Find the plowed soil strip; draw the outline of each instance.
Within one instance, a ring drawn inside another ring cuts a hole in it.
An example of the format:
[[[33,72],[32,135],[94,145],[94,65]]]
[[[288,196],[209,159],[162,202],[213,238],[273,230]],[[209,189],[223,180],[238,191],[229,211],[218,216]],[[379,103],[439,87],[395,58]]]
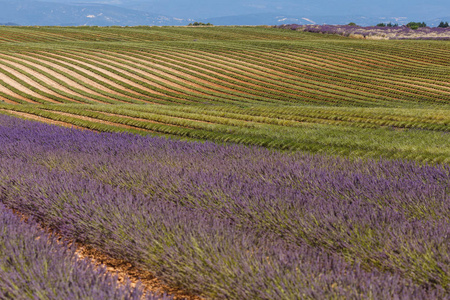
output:
[[[105,82],[109,85],[136,95],[138,97],[144,95],[143,93],[135,91],[126,87],[116,83],[106,78],[101,76],[94,72],[89,70],[90,69],[94,70],[102,74],[104,74],[120,82],[133,87],[138,88],[150,93],[156,94],[158,93],[154,91],[116,74],[112,72],[97,66],[93,63],[89,63],[61,55],[52,53],[53,56],[60,57],[66,61],[70,61],[70,66],[76,69],[86,73],[91,76],[97,79]],[[124,71],[120,69],[119,73],[124,73]],[[77,66],[82,65],[83,67]],[[144,96],[149,96],[148,94]],[[108,67],[112,69],[114,68]]]
[[[11,96],[27,102],[30,103],[37,103],[33,101],[15,93],[11,91],[2,85],[0,83],[0,92]],[[7,97],[2,96],[1,98],[2,102],[3,100],[5,103],[16,104],[18,103],[12,100],[5,98]]]
[[[56,82],[53,81],[47,77],[42,74],[35,71],[25,66],[15,62],[4,59],[0,59],[0,60],[9,64],[15,67],[24,71],[40,80],[46,84],[69,94],[75,94],[71,90],[67,89]],[[21,73],[18,73],[22,75],[15,75],[19,78],[30,84],[37,88],[46,93],[51,94],[72,102],[81,103],[76,100],[60,94],[43,86],[27,77]]]
[[[34,57],[29,57],[29,58],[50,66],[59,70],[62,72],[66,73],[74,78],[91,86],[94,88],[113,94],[118,94],[110,89],[109,89],[103,85],[93,81],[75,72],[61,66],[53,63],[50,61],[45,59],[41,59]],[[61,73],[54,72],[54,76],[65,82],[70,85],[73,85],[74,87],[91,94],[94,96],[96,95],[120,102],[126,103],[126,102],[98,93],[84,86],[79,84],[60,74]],[[91,100],[95,100],[95,97],[92,97]],[[30,63],[29,60],[25,62]],[[42,66],[39,67],[43,68]]]
[[[81,243],[74,243],[73,241],[66,238],[51,228],[45,227],[40,224],[37,225],[39,229],[51,235],[56,235],[60,244],[74,245],[76,249],[75,253],[81,261],[82,260],[87,259],[93,265],[97,267],[106,267],[107,272],[114,276],[117,275],[118,284],[124,284],[127,279],[131,282],[131,286],[135,287],[139,281],[142,284],[143,288],[146,293],[154,293],[160,295],[164,295],[165,294],[171,296],[176,300],[204,300],[201,297],[189,294],[182,290],[168,286],[150,272],[141,270],[135,267],[130,263],[124,260],[116,259],[106,254],[101,251]],[[12,212],[20,217],[23,222],[27,222],[30,216],[24,214],[14,209],[11,209]]]
[[[47,68],[42,65],[39,65],[33,62],[29,61],[19,58],[7,56],[6,57],[22,62],[39,69],[43,72],[57,78],[67,84],[74,88],[87,92],[91,94],[96,94],[95,92],[86,88],[71,80],[52,70]],[[43,74],[36,72],[38,74],[34,75],[48,84],[57,88],[66,93],[76,95],[80,97],[87,97],[84,95],[80,94],[77,92],[73,91],[67,87],[60,84],[52,80]],[[92,97],[87,99],[100,103],[103,102],[99,101]],[[10,65],[14,63],[9,61]],[[76,100],[70,99],[74,102]],[[98,94],[97,95],[102,96]]]
[[[199,91],[194,89],[190,89],[184,86],[177,84],[176,81],[181,81],[181,80],[173,76],[172,77],[168,74],[161,74],[174,80],[168,80],[158,76],[152,74],[145,71],[126,64],[123,64],[115,58],[112,62],[118,65],[128,69],[136,73],[131,73],[127,71],[105,63],[102,57],[102,61],[99,60],[100,58],[90,54],[83,53],[83,57],[80,58],[89,59],[97,59],[96,63],[106,66],[112,69],[135,79],[143,82],[152,86],[157,87],[161,89],[167,89],[167,88],[155,82],[142,78],[138,74],[145,76],[173,87],[182,90],[186,90],[195,93],[204,94]],[[142,89],[156,94],[163,95],[162,93],[159,93],[140,85],[136,85]],[[171,91],[178,94],[183,94],[182,92],[175,90]],[[154,71],[153,69],[149,71]]]
[[[165,284],[150,272],[141,270],[135,267],[130,263],[126,261],[113,258],[96,249],[79,244],[77,244],[77,250],[76,252],[80,259],[90,259],[91,263],[97,266],[105,265],[109,273],[118,276],[118,282],[123,283],[128,278],[131,282],[132,286],[134,286],[139,282],[141,282],[146,292],[155,293],[162,295],[164,293],[174,297],[174,299],[179,300],[183,299],[188,300],[203,300],[198,296],[190,295],[182,290],[171,287]]]
[[[62,63],[71,67],[72,68],[84,73],[102,82],[99,86],[103,86],[103,90],[113,94],[123,95],[125,94],[119,94],[118,92],[108,88],[107,86],[110,86],[120,90],[128,92],[134,95],[132,97],[124,95],[127,97],[143,101],[143,100],[138,98],[142,96],[142,95],[123,86],[116,83],[89,70],[85,67],[81,67],[76,64],[78,62],[72,59],[71,61],[75,61],[75,64],[70,63],[64,60],[68,58],[60,55],[52,54],[54,56],[60,57],[63,59]],[[115,75],[110,77],[112,77],[120,81],[122,79],[119,75]],[[44,58],[43,62],[46,63],[45,55],[39,54],[40,56]],[[89,80],[83,77],[82,77],[83,82]],[[107,72],[98,71],[105,74]],[[110,75],[114,73],[109,72]],[[96,68],[99,69],[101,68]]]
[[[182,72],[176,69],[168,67],[164,65],[138,58],[134,56],[129,57],[124,55],[120,53],[114,55],[120,55],[121,58],[128,59],[134,63],[139,62],[145,63],[147,67],[151,66],[168,71],[168,72],[182,76],[192,80],[193,81],[188,81],[184,79],[165,73],[165,75],[175,80],[182,81],[191,86],[194,87],[215,93],[230,95],[222,91],[213,88],[218,88],[223,90],[236,91],[233,89],[213,82],[218,80],[215,78],[199,72],[179,66],[177,68],[185,69],[193,73],[210,78],[210,81],[196,77],[184,72]],[[208,86],[203,86],[195,83],[195,82],[202,83]],[[250,93],[246,93],[244,94],[251,95]]]
[[[30,78],[23,74],[11,68],[4,65],[2,65],[1,68],[15,76],[27,84],[36,88],[46,93],[51,94],[56,96],[60,96],[58,94],[42,86],[38,83],[34,81]],[[23,90],[21,89],[26,89],[25,91],[29,94],[33,96],[52,103],[60,103],[60,102],[39,94],[21,85],[19,82],[13,81],[16,84],[14,85],[10,83],[14,87]],[[1,78],[1,79],[6,81],[5,78]]]
[[[0,102],[2,102],[10,104],[17,104],[17,103],[4,97],[0,96]]]

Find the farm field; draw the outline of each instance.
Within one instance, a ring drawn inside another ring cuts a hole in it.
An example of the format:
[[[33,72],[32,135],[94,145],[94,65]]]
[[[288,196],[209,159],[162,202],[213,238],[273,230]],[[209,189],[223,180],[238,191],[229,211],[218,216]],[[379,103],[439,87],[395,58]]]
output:
[[[449,41],[377,41],[262,27],[142,27],[127,28],[69,27],[0,27],[0,206],[0,213],[8,220],[0,225],[0,298],[11,299],[20,294],[51,299],[67,299],[67,270],[77,270],[76,290],[82,299],[158,299],[157,295],[142,292],[146,287],[117,284],[104,270],[77,264],[72,248],[50,241],[55,249],[36,244],[36,235],[46,241],[44,232],[21,233],[38,226],[34,222],[66,239],[92,248],[155,275],[168,286],[189,295],[215,299],[450,299],[449,227],[450,175],[450,45]],[[60,272],[53,272],[36,259],[22,260],[33,251],[62,253],[52,263]],[[100,278],[93,297],[79,278]],[[29,225],[12,215],[9,209],[34,219]],[[53,276],[51,282],[32,281],[41,276]]]

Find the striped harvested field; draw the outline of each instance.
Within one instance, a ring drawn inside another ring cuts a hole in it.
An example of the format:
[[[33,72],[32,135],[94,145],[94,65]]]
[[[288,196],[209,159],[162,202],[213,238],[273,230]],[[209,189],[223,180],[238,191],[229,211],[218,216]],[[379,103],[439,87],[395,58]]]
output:
[[[444,41],[370,41],[260,27],[207,27],[203,28],[165,27],[104,28],[96,27],[65,28],[43,27],[1,27],[0,32],[0,96],[2,113],[19,115],[61,124],[100,131],[123,131],[199,140],[253,144],[284,150],[297,150],[363,157],[405,158],[436,163],[450,160],[449,146],[450,92],[450,44]]]

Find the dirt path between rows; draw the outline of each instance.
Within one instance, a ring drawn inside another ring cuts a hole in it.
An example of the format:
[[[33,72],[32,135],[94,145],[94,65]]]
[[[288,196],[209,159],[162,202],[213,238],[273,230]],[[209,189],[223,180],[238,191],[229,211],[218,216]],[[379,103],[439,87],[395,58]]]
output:
[[[196,129],[191,127],[185,126],[177,125],[166,123],[161,122],[148,119],[132,117],[118,114],[110,113],[106,113],[102,111],[98,111],[106,115],[114,116],[118,116],[124,118],[140,121],[165,125],[169,126],[186,128],[191,129]],[[169,115],[161,114],[161,116],[165,116],[171,118],[182,120],[184,120],[201,123],[208,124],[215,124],[215,123],[204,121],[194,119],[184,118]],[[93,110],[97,111],[97,110],[89,108]]]
[[[11,96],[27,102],[30,103],[35,104],[36,102],[27,98],[17,94],[8,89],[1,84],[0,85],[0,92]],[[14,104],[18,104],[18,103],[3,96],[0,96],[0,100],[2,100],[6,103]]]
[[[17,103],[2,96],[0,96],[0,102],[2,102],[10,104],[17,104]]]
[[[51,87],[58,89],[69,94],[75,94],[74,92],[59,84],[40,73],[23,65],[6,59],[0,58],[0,62],[4,62],[9,64],[35,77]],[[13,74],[31,85],[46,93],[56,96],[69,101],[77,103],[82,103],[79,101],[61,94],[48,88],[43,86],[37,82],[25,75],[21,73],[17,72],[19,75]],[[82,95],[77,95],[80,96]]]
[[[89,63],[65,56],[61,54],[57,54],[53,53],[52,56],[57,56],[74,63],[71,67],[75,68],[82,71],[95,78],[105,82],[110,85],[117,88],[136,95],[142,97],[142,96],[151,97],[151,95],[148,95],[141,92],[138,92],[123,86],[103,77],[87,69],[92,69],[108,76],[123,83],[150,93],[159,95],[163,95],[163,94],[142,86],[132,81],[107,70]],[[121,70],[118,72],[125,74],[126,71]],[[80,64],[85,67],[82,67],[74,64]],[[112,66],[106,66],[109,68],[114,69]]]
[[[75,72],[57,64],[53,63],[49,60],[32,57],[26,57],[47,65],[60,71],[86,84],[91,86],[96,89],[113,94],[119,94],[114,91],[109,89],[103,85],[89,79]],[[101,94],[72,80],[71,79],[42,65],[35,64],[44,70],[53,72],[54,73],[49,73],[70,85],[85,92],[89,93],[95,96],[98,96],[117,101],[127,103],[126,101],[119,100],[115,98],[104,95]],[[91,98],[88,98],[95,101],[95,97]],[[31,64],[27,59],[26,62]],[[105,103],[103,102],[97,101],[100,103]]]
[[[54,95],[59,97],[56,93],[42,86],[38,83],[34,81],[29,77],[5,65],[0,64],[0,68],[4,70],[13,75],[27,84],[40,90],[48,94]],[[12,79],[10,79],[14,84],[14,85],[10,83],[12,86],[33,96],[52,103],[60,103],[60,102],[40,94],[39,94],[24,86],[20,83]],[[4,74],[0,74],[0,78],[6,82],[4,77],[8,77]],[[5,60],[0,60],[1,62]]]
[[[94,91],[88,89],[72,80],[44,66],[24,59],[6,55],[2,54],[5,59],[13,59],[22,63],[27,64],[40,70],[46,74],[44,74],[37,72],[34,76],[48,84],[66,93],[76,95],[76,96],[85,98],[98,103],[105,103],[95,99],[95,97],[88,97],[78,92],[74,91],[68,87],[61,84],[57,82],[46,76],[47,74],[56,78],[62,81],[71,87],[95,95],[102,96]],[[16,65],[24,70],[29,70],[29,68],[24,66],[19,63],[8,61],[10,63]],[[78,101],[71,99],[74,101]]]
[[[7,76],[2,73],[0,73],[0,80],[1,80],[13,87],[31,96],[33,96],[39,98],[43,98],[42,96],[32,91],[20,84],[14,80]],[[8,92],[8,94],[15,95],[19,96],[16,98],[19,98],[25,101],[32,103],[37,103],[37,102],[21,95],[16,94],[16,93],[5,88]],[[50,101],[54,103],[54,100]]]
[[[135,267],[130,263],[126,261],[113,258],[94,248],[85,246],[81,244],[76,244],[77,249],[76,253],[80,259],[89,259],[93,265],[98,266],[104,265],[109,273],[118,276],[118,283],[124,283],[128,278],[134,288],[139,281],[143,285],[144,289],[147,293],[155,293],[160,295],[167,294],[174,297],[175,300],[203,300],[198,296],[190,295],[182,290],[168,286],[150,272],[141,270]]]
[[[128,116],[124,115],[117,114],[104,112],[100,110],[96,110],[92,108],[87,108],[90,110],[102,113],[103,114],[110,116],[115,116],[132,120],[151,123],[164,125],[178,127],[182,127],[176,125],[160,122],[148,119],[133,117]]]
[[[139,281],[142,285],[145,294],[152,293],[159,295],[167,295],[171,296],[176,300],[205,300],[198,296],[187,293],[181,289],[168,286],[150,272],[141,270],[135,267],[127,261],[113,258],[99,250],[81,243],[76,243],[72,240],[66,238],[58,232],[51,228],[38,224],[38,229],[50,235],[56,235],[58,243],[61,245],[75,246],[75,253],[79,260],[88,260],[91,264],[97,268],[105,267],[108,273],[112,275],[117,275],[118,284],[124,284],[128,279],[130,282],[132,287],[135,287]],[[20,217],[22,221],[26,223],[30,217],[15,209],[10,209],[14,214]]]
[[[98,64],[104,65],[117,71],[122,73],[135,79],[156,87],[163,89],[169,89],[159,84],[154,82],[143,78],[136,74],[142,74],[142,75],[161,82],[168,85],[178,89],[184,90],[199,94],[206,94],[197,90],[188,88],[184,86],[178,84],[174,81],[171,81],[155,75],[147,72],[138,68],[133,67],[126,64],[122,64],[120,61],[116,61],[117,58],[109,56],[113,61],[111,62],[135,72],[136,73],[132,73],[113,66],[109,66],[103,61],[97,61]],[[92,60],[92,59],[96,59],[95,55],[84,53],[81,58]],[[177,78],[168,74],[160,74],[168,77],[177,81],[183,81]],[[169,90],[172,92],[179,94],[183,94],[182,92],[175,90]],[[146,89],[142,86],[141,88]],[[104,59],[103,57],[99,59]]]
[[[218,80],[214,78],[205,74],[198,73],[193,70],[188,70],[188,71],[207,77],[211,79],[210,81],[196,77],[192,75],[163,65],[152,61],[139,58],[136,56],[128,56],[121,53],[114,53],[119,58],[127,60],[133,60],[133,64],[139,62],[143,64],[148,68],[152,65],[158,72],[160,68],[161,69],[167,72],[169,72],[191,79],[192,81],[187,80],[168,73],[163,74],[175,80],[182,81],[194,87],[197,87],[206,91],[218,94],[231,95],[218,89],[230,91],[236,91],[235,89],[229,88],[213,82]],[[207,86],[200,85],[193,82],[198,82],[207,85]],[[250,96],[251,94],[239,91]],[[179,68],[186,69],[180,66],[176,66]],[[213,95],[217,97],[222,95]],[[111,57],[109,54],[108,57]]]
[[[75,64],[70,63],[66,61],[61,62],[68,65],[72,68],[81,72],[98,80],[103,83],[96,83],[98,88],[99,85],[103,91],[114,94],[145,102],[146,100],[141,99],[142,96],[151,97],[150,95],[144,95],[116,83],[110,80],[87,69],[90,65],[82,64],[87,67],[81,67]],[[126,92],[133,94],[133,96],[127,95],[114,90],[107,88],[108,85],[115,88],[120,90]],[[54,56],[60,57],[64,59],[67,59],[76,63],[82,63],[75,60],[71,60],[61,55],[55,54],[51,54]],[[94,82],[81,75],[81,80],[87,82]],[[121,77],[116,75],[110,77],[112,77],[120,81],[123,81]],[[43,57],[43,62],[46,63],[47,61],[44,54],[39,54],[39,56]],[[97,68],[99,72],[106,74],[104,75],[109,75],[101,69]],[[58,65],[59,69],[62,67]],[[126,101],[120,101],[125,102]]]

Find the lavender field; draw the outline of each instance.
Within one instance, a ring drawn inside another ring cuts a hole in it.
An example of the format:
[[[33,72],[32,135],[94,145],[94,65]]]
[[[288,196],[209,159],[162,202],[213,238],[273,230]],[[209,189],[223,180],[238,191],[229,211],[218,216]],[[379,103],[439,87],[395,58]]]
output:
[[[437,27],[433,28],[428,27],[424,27],[416,29],[412,29],[406,26],[390,27],[386,27],[374,26],[364,27],[353,25],[301,25],[292,24],[288,25],[282,25],[276,26],[277,28],[288,29],[307,32],[327,34],[335,34],[353,38],[366,39],[372,39],[376,40],[380,39],[393,40],[413,39],[426,40],[450,40],[450,28],[441,28]]]
[[[65,128],[0,115],[0,201],[6,206],[34,219],[65,237],[101,250],[113,257],[126,260],[141,269],[152,272],[168,284],[205,298],[224,299],[450,299],[450,252],[448,238],[450,231],[450,167],[446,165],[430,165],[398,160],[363,160],[298,153],[282,153],[258,147],[179,141],[158,137],[146,137],[124,133],[101,133]],[[3,299],[16,299],[10,282],[17,282],[18,270],[11,267],[9,250],[22,259],[29,256],[28,269],[39,271],[44,268],[47,273],[26,278],[27,299],[75,299],[76,295],[40,297],[42,291],[46,292],[60,285],[41,286],[40,277],[55,279],[66,276],[57,271],[64,260],[55,256],[57,267],[42,267],[42,260],[11,250],[5,235],[19,234],[9,240],[29,247],[36,240],[34,232],[14,225],[18,218],[2,212],[0,227],[0,294]],[[121,299],[133,299],[129,290],[111,289]],[[38,254],[63,250],[47,250],[41,243]],[[100,280],[98,286],[106,284]]]

